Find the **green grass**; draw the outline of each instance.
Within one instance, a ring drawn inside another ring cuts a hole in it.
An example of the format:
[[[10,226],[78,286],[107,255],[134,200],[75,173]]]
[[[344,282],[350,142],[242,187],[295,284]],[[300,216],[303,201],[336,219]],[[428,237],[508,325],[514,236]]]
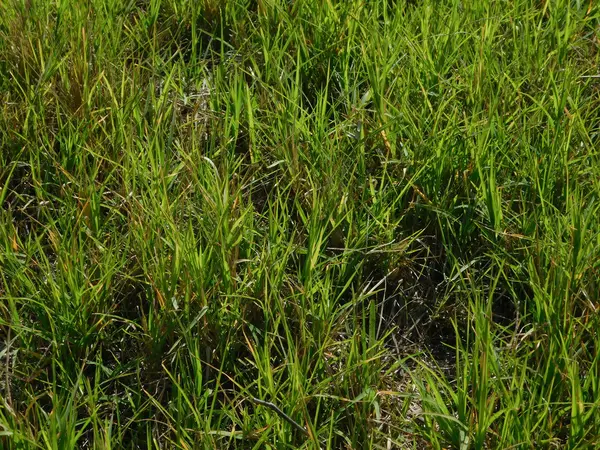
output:
[[[600,70],[600,6],[589,0],[492,1],[182,0],[3,0],[0,5],[0,446],[7,449],[389,448],[600,448]],[[304,431],[255,398],[276,405]]]

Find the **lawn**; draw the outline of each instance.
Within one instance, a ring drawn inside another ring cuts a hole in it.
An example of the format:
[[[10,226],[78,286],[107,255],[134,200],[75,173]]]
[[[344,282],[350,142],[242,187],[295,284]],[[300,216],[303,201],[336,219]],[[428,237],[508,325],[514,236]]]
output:
[[[600,448],[600,5],[591,0],[120,0],[1,0],[0,5],[0,447],[4,449],[227,449],[535,449]]]

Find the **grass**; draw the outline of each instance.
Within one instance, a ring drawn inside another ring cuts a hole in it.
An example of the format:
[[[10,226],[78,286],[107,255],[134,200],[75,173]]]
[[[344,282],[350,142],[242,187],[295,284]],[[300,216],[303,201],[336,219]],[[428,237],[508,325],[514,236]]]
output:
[[[6,0],[0,4],[0,447],[10,449],[375,448],[600,448],[600,163],[598,151],[600,127],[600,7],[589,0],[418,1],[147,0]]]

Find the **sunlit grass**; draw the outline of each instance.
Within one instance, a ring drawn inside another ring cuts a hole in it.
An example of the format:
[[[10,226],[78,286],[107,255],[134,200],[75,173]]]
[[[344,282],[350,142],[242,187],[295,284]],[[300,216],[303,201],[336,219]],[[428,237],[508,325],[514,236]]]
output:
[[[22,1],[0,3],[0,448],[125,448],[594,448],[600,444],[599,380],[600,174],[598,157],[600,8],[588,1],[282,1],[277,0]]]

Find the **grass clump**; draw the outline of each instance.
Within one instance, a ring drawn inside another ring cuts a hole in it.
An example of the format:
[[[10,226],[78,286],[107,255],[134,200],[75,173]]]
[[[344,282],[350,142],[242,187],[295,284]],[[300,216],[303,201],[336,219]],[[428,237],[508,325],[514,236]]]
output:
[[[277,1],[152,0],[135,2],[10,0],[0,4],[0,426],[0,447],[17,449],[110,448],[593,448],[599,445],[599,261],[600,249],[598,161],[600,8],[590,1]]]

